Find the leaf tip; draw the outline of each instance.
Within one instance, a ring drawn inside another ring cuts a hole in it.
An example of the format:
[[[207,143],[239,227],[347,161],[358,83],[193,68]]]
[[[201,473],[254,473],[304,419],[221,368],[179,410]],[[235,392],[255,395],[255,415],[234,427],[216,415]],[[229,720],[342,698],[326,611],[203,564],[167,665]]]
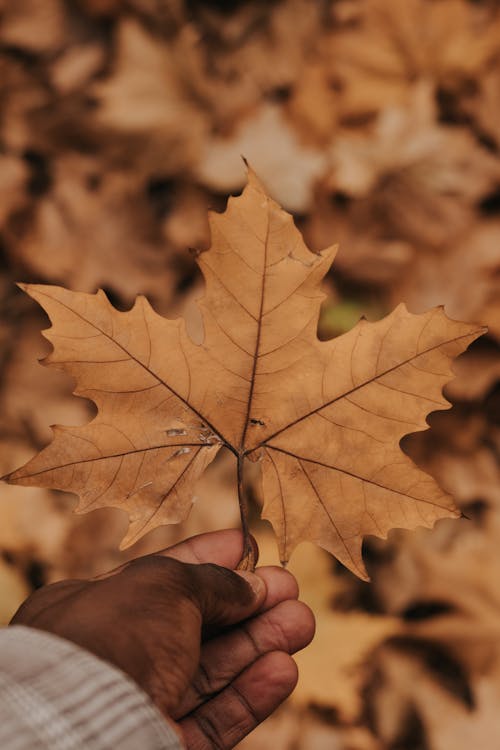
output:
[[[147,297],[143,294],[138,294],[136,297],[132,306],[132,310],[138,309],[142,309],[144,312],[150,306]]]
[[[358,559],[353,558],[352,561],[354,564],[352,568],[349,564],[348,567],[362,580],[369,583],[371,579],[369,575],[363,560],[362,554],[360,554]]]
[[[330,245],[317,253],[320,257],[328,259],[332,264],[335,259],[338,253],[339,249],[339,243],[335,243]]]
[[[247,168],[247,188],[253,188],[260,193],[262,193],[266,198],[270,197],[266,189],[254,170],[249,163],[245,159],[245,163]]]

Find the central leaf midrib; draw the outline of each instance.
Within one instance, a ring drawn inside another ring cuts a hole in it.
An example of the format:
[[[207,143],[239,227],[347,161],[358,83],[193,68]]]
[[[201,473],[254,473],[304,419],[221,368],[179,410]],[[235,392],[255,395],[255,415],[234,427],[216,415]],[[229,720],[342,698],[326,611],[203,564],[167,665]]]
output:
[[[267,269],[267,259],[270,225],[269,208],[267,205],[267,225],[264,243],[264,250],[262,280],[259,309],[257,321],[257,329],[255,347],[254,351],[247,406],[242,432],[239,450],[240,455],[244,455],[245,451],[244,447],[252,406],[254,390],[256,378],[256,373],[260,350],[262,324],[265,296]]]

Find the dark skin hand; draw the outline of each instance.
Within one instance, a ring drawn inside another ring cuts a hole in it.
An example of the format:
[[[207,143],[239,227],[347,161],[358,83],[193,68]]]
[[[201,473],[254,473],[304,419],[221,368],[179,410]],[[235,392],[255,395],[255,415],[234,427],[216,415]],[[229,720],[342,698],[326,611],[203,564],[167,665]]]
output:
[[[290,573],[278,567],[261,567],[254,573],[233,573],[242,553],[242,534],[235,530],[227,530],[197,536],[157,554],[140,558],[96,579],[63,581],[37,590],[20,608],[10,624],[25,625],[51,632],[75,643],[118,667],[134,679],[178,730],[189,750],[225,750],[233,747],[279,706],[294,688],[297,680],[297,668],[290,655],[309,644],[314,634],[314,619],[309,607],[298,601],[298,585]]]

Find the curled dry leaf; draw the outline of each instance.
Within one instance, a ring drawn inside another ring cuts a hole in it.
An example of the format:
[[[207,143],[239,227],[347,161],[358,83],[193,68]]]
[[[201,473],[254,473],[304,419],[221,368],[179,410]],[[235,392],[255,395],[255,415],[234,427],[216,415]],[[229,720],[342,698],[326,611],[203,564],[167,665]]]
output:
[[[99,409],[94,420],[81,428],[54,426],[54,441],[29,463],[6,477],[14,484],[51,486],[80,494],[80,511],[111,505],[126,509],[131,523],[123,544],[129,544],[157,525],[184,520],[191,508],[194,483],[223,446],[235,456],[243,529],[248,534],[242,479],[247,459],[261,464],[264,500],[263,517],[271,522],[279,539],[280,559],[285,563],[296,545],[308,539],[327,549],[361,577],[367,577],[360,551],[364,534],[386,535],[390,528],[433,524],[438,518],[458,515],[451,498],[400,450],[399,441],[407,433],[425,429],[427,412],[448,407],[441,388],[451,378],[450,361],[485,329],[448,319],[440,307],[421,315],[412,315],[402,305],[376,324],[362,320],[348,333],[329,341],[319,341],[316,334],[322,294],[318,286],[334,260],[335,246],[315,255],[308,250],[290,216],[271,200],[252,172],[242,197],[230,199],[225,214],[210,214],[212,247],[197,258],[207,285],[201,305],[205,337],[202,345],[195,344],[186,332],[183,319],[169,320],[159,316],[142,296],[128,313],[115,311],[102,291],[92,296],[51,286],[25,285],[25,290],[45,308],[54,326],[45,334],[55,349],[44,361],[64,370],[76,379],[75,394],[93,400]],[[247,536],[246,553],[241,565],[254,565]]]

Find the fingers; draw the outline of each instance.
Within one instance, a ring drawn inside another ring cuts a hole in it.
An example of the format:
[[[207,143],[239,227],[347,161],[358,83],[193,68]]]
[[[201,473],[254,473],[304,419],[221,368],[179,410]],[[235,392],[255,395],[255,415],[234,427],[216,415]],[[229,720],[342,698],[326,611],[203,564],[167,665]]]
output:
[[[182,567],[188,574],[190,594],[198,605],[202,618],[203,627],[227,626],[241,621],[254,614],[262,605],[266,597],[266,584],[263,578],[249,572],[235,572],[224,567],[207,563],[195,565],[185,563]]]
[[[189,713],[225,688],[250,665],[267,653],[281,651],[292,654],[308,645],[313,638],[315,627],[314,617],[310,609],[302,602],[287,600],[278,604],[271,609],[244,623],[230,632],[205,643],[202,648],[199,667],[187,690],[174,718],[179,718]]]
[[[184,541],[146,557],[166,557],[190,564],[211,563],[232,569],[236,568],[243,554],[243,536],[241,531],[236,529],[227,529],[193,536]],[[95,576],[92,580],[102,580],[120,573],[144,558],[135,558],[111,570]],[[254,548],[256,562],[259,552],[255,539],[251,536],[251,541]]]
[[[181,727],[188,750],[228,750],[232,748],[277,708],[282,701],[291,693],[297,682],[297,668],[292,658],[283,652],[273,652],[261,657],[243,672],[236,680],[217,695],[180,722]]]
[[[235,571],[237,575],[247,580],[253,588],[257,599],[245,617],[271,609],[281,602],[289,599],[296,600],[299,593],[297,581],[289,572],[275,566],[268,566],[256,570],[255,574],[242,571]],[[227,607],[237,603],[239,612],[241,612],[241,602],[235,598],[235,593],[229,590],[226,594],[223,590],[214,591],[226,609],[226,617],[223,621],[215,617],[209,618],[207,609],[204,610],[205,617],[204,621],[205,625],[231,624],[243,620],[243,616],[237,617],[232,615],[231,620],[226,619],[228,615]],[[219,580],[221,580],[221,571],[225,571],[224,575],[227,581],[233,580],[232,571],[221,567],[201,564],[197,566],[201,575],[205,576],[205,569],[216,568]],[[212,596],[209,601],[205,602],[206,606],[213,608]],[[203,589],[204,593],[208,595],[210,591],[205,588],[208,584],[208,579]],[[263,590],[256,588],[260,581],[263,585]],[[216,587],[217,582],[213,581],[211,585]]]
[[[260,608],[266,597],[266,585],[264,579],[250,572],[236,572],[224,567],[208,563],[197,564],[183,563],[175,559],[154,555],[149,555],[136,560],[111,578],[94,582],[93,585],[112,585],[109,581],[122,580],[122,586],[131,591],[137,591],[144,601],[154,602],[157,615],[165,609],[169,610],[174,606],[178,607],[182,603],[191,607],[184,612],[184,617],[194,617],[198,627],[224,627],[240,621],[252,615]]]
[[[204,563],[209,562],[232,569],[236,567],[243,554],[243,536],[241,531],[236,529],[227,529],[195,536],[156,554],[170,557],[186,563]],[[258,547],[252,536],[251,540],[254,547],[256,556],[258,560]]]
[[[144,557],[165,557],[189,564],[211,563],[232,569],[236,567],[243,553],[243,536],[241,531],[236,529],[227,529],[193,536],[173,546]],[[90,580],[102,580],[117,575],[145,558],[143,557],[130,560],[111,570],[95,576]],[[252,536],[251,541],[254,548],[256,562],[258,559],[258,545]]]
[[[261,607],[261,612],[273,607],[280,602],[289,599],[294,600],[298,598],[299,592],[298,584],[294,576],[284,569],[276,566],[266,566],[261,568],[257,568],[255,572],[265,583],[267,591],[266,597]]]

